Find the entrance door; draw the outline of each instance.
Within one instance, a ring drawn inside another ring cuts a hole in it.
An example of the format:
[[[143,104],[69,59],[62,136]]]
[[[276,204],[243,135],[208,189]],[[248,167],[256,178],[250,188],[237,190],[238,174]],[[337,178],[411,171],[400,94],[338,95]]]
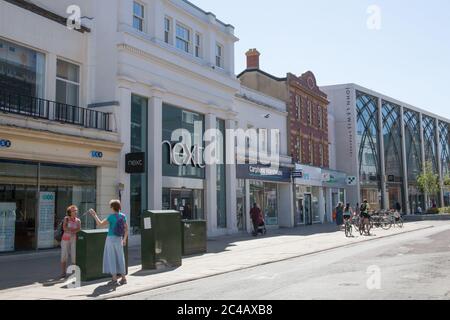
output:
[[[245,219],[246,215],[245,204],[245,197],[237,197],[237,226],[239,231],[243,231],[246,230],[246,223]]]
[[[183,219],[192,220],[193,218],[192,210],[193,206],[193,191],[191,190],[186,189],[184,190],[171,190],[171,209],[179,211],[182,215]]]
[[[310,194],[305,194],[304,203],[304,212],[305,220],[304,220],[306,225],[312,225],[313,221],[312,212],[312,195]]]
[[[296,212],[295,221],[296,225],[301,225],[305,224],[304,207],[304,200],[303,198],[300,198],[296,199]]]

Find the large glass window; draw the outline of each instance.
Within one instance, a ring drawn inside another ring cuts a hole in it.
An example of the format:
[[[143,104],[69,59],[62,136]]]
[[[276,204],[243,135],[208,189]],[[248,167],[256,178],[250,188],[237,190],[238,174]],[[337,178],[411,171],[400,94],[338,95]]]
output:
[[[410,182],[415,182],[417,178],[420,174],[422,170],[421,144],[420,131],[420,122],[418,113],[407,109],[405,109],[404,114],[405,137],[406,155],[407,162],[408,180]]]
[[[89,208],[96,208],[96,168],[51,164],[44,164],[4,160],[0,160],[0,241],[0,251],[14,251],[51,248],[57,246],[54,240],[54,230],[66,214],[66,208],[73,204],[79,207],[79,217],[82,222],[82,229],[94,229],[94,221],[85,214]]]
[[[425,162],[431,162],[433,166],[433,172],[438,173],[437,151],[436,136],[436,120],[430,117],[423,115],[423,132],[424,136],[425,158]]]
[[[250,181],[250,194],[251,206],[255,203],[259,206],[262,211],[264,215],[266,224],[269,225],[278,225],[278,188],[276,184],[261,182],[263,181]]]
[[[131,114],[131,153],[139,153],[144,152],[147,156],[148,144],[148,99],[136,95],[132,95]],[[140,227],[140,220],[141,214],[147,207],[147,181],[147,174],[131,174],[130,201],[131,226],[134,232],[138,231]]]
[[[57,61],[56,96],[56,101],[60,103],[67,104],[74,106],[79,106],[80,79],[80,67],[74,64],[58,59]]]
[[[45,55],[35,51],[4,40],[0,39],[0,90],[4,90],[27,96],[31,96],[41,98],[45,97],[44,85],[45,83]]]
[[[204,128],[204,116],[200,114],[181,109],[167,104],[163,104],[163,121],[162,125],[163,129],[163,141],[170,141],[173,132],[178,129],[184,129],[190,133],[191,143],[198,148],[204,148],[203,138]],[[163,144],[162,160],[163,166],[163,175],[165,176],[204,179],[205,173],[204,168],[190,164],[179,166],[171,163],[170,155],[171,151],[167,144]],[[175,142],[171,141],[174,144],[180,141]],[[195,129],[197,126],[197,133]]]
[[[445,176],[450,173],[450,139],[449,124],[441,121],[440,120],[439,125],[441,154],[442,176]]]
[[[378,115],[377,98],[371,96],[361,92],[357,92],[356,102],[357,110],[357,141],[359,152],[359,171],[362,188],[367,190],[362,190],[362,198],[369,196],[372,201],[371,206],[377,208],[380,206],[380,199],[377,199],[371,191],[376,190],[376,191],[381,190],[381,182],[379,154],[379,145],[378,128],[379,130]]]

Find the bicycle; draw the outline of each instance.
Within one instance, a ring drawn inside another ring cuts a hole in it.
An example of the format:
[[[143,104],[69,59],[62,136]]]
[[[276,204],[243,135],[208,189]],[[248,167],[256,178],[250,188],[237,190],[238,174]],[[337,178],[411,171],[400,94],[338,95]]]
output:
[[[345,234],[347,238],[350,237],[352,237],[353,228],[351,218],[347,219],[343,219],[345,220]]]
[[[372,228],[372,223],[370,217],[370,216],[368,217],[362,217],[362,219],[360,219],[360,225],[359,230],[361,237],[364,233],[368,236],[370,235],[370,231]]]

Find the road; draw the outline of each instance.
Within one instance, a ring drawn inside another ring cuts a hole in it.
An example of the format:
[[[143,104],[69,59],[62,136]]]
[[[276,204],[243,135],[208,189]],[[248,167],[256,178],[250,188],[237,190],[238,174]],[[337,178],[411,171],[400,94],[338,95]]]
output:
[[[438,299],[450,300],[450,224],[436,223],[433,228],[357,244],[347,247],[275,263],[163,288],[121,298],[135,300],[295,300],[336,299],[340,300],[353,299],[373,300],[398,299]]]

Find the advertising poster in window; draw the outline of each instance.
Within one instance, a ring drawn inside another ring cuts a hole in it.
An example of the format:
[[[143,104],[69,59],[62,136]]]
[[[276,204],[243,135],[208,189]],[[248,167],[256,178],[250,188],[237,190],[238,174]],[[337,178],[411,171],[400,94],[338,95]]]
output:
[[[38,239],[38,249],[54,248],[54,232],[55,210],[55,192],[40,192],[39,205],[39,216]]]
[[[0,252],[9,252],[15,250],[15,232],[16,212],[15,214],[16,208],[16,203],[0,203]]]

